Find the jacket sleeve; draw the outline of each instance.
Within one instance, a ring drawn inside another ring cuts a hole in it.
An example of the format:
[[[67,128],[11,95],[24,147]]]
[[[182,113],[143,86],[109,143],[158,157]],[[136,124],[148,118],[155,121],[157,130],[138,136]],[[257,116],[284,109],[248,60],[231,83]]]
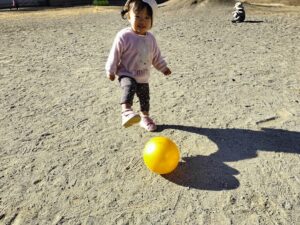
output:
[[[167,63],[166,62],[163,58],[161,54],[160,50],[157,44],[156,40],[153,35],[153,56],[152,65],[158,70],[162,72],[164,72],[167,67]]]
[[[120,64],[121,56],[123,49],[123,44],[122,37],[119,32],[114,40],[113,44],[108,57],[105,67],[106,72],[111,74],[115,74],[117,71],[118,65]]]

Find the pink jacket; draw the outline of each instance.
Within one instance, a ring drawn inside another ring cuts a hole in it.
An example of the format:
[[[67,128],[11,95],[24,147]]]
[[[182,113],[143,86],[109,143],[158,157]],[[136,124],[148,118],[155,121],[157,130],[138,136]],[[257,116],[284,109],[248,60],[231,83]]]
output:
[[[125,28],[118,32],[115,39],[107,61],[105,66],[106,72],[111,74],[115,74],[119,76],[128,76],[133,78],[139,83],[148,83],[150,75],[150,69],[152,64],[158,71],[164,72],[167,67],[166,63],[162,56],[157,44],[156,40],[152,33],[148,32],[144,35],[139,35],[133,32],[131,28]]]

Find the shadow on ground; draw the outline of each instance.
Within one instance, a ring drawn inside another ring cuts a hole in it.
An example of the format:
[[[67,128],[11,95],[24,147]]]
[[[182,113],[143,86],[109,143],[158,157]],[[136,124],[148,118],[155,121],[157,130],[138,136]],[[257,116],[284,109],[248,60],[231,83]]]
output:
[[[206,136],[218,146],[218,151],[208,156],[195,156],[182,158],[182,160],[176,170],[169,174],[162,176],[172,182],[182,186],[205,190],[229,190],[239,188],[239,181],[233,176],[240,173],[223,162],[230,162],[257,157],[257,151],[266,151],[296,154],[300,154],[300,132],[277,129],[264,128],[258,131],[242,129],[228,129],[206,128],[200,128],[191,126],[173,125],[160,125],[157,132],[169,129],[179,130]]]
[[[262,23],[265,21],[259,20],[247,20],[243,22],[246,23],[252,23],[256,24],[257,23]]]
[[[204,190],[215,190],[215,191],[235,189],[239,187],[239,181],[233,176],[239,174],[238,171],[228,166],[222,162],[217,160],[213,157],[209,156],[204,156],[196,155],[198,156],[187,157],[183,157],[176,170],[169,174],[161,175],[166,179],[176,184],[187,187],[192,188]]]

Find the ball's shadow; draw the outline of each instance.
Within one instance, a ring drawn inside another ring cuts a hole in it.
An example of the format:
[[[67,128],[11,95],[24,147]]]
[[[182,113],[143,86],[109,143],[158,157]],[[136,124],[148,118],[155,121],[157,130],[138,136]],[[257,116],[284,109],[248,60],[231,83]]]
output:
[[[217,160],[212,157],[208,156],[199,156],[184,157],[177,167],[172,173],[168,174],[162,176],[169,181],[179,185],[191,188],[205,190],[215,190],[215,191],[236,189],[239,185],[239,181],[233,176],[238,174],[238,171]]]

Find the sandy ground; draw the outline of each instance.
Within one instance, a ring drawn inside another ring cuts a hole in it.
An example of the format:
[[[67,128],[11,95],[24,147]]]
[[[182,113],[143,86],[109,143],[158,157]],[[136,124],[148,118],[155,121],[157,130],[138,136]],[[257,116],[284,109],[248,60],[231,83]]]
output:
[[[193,10],[173,10],[167,5],[160,8],[159,16],[152,31],[155,35],[173,73],[167,78],[153,69],[151,84],[151,114],[160,126],[157,133],[149,133],[137,126],[126,129],[120,127],[120,90],[117,82],[110,82],[105,78],[104,65],[116,32],[128,24],[121,20],[117,9],[92,7],[12,12],[0,12],[0,225],[47,224],[96,224],[150,224],[257,225],[300,225],[300,104],[299,70],[300,66],[300,12],[299,7],[263,7],[247,6],[247,23],[231,24],[231,6],[200,6]],[[169,175],[161,176],[148,171],[142,160],[142,151],[146,142],[153,136],[167,136],[177,143],[181,151],[181,160],[177,169]]]

